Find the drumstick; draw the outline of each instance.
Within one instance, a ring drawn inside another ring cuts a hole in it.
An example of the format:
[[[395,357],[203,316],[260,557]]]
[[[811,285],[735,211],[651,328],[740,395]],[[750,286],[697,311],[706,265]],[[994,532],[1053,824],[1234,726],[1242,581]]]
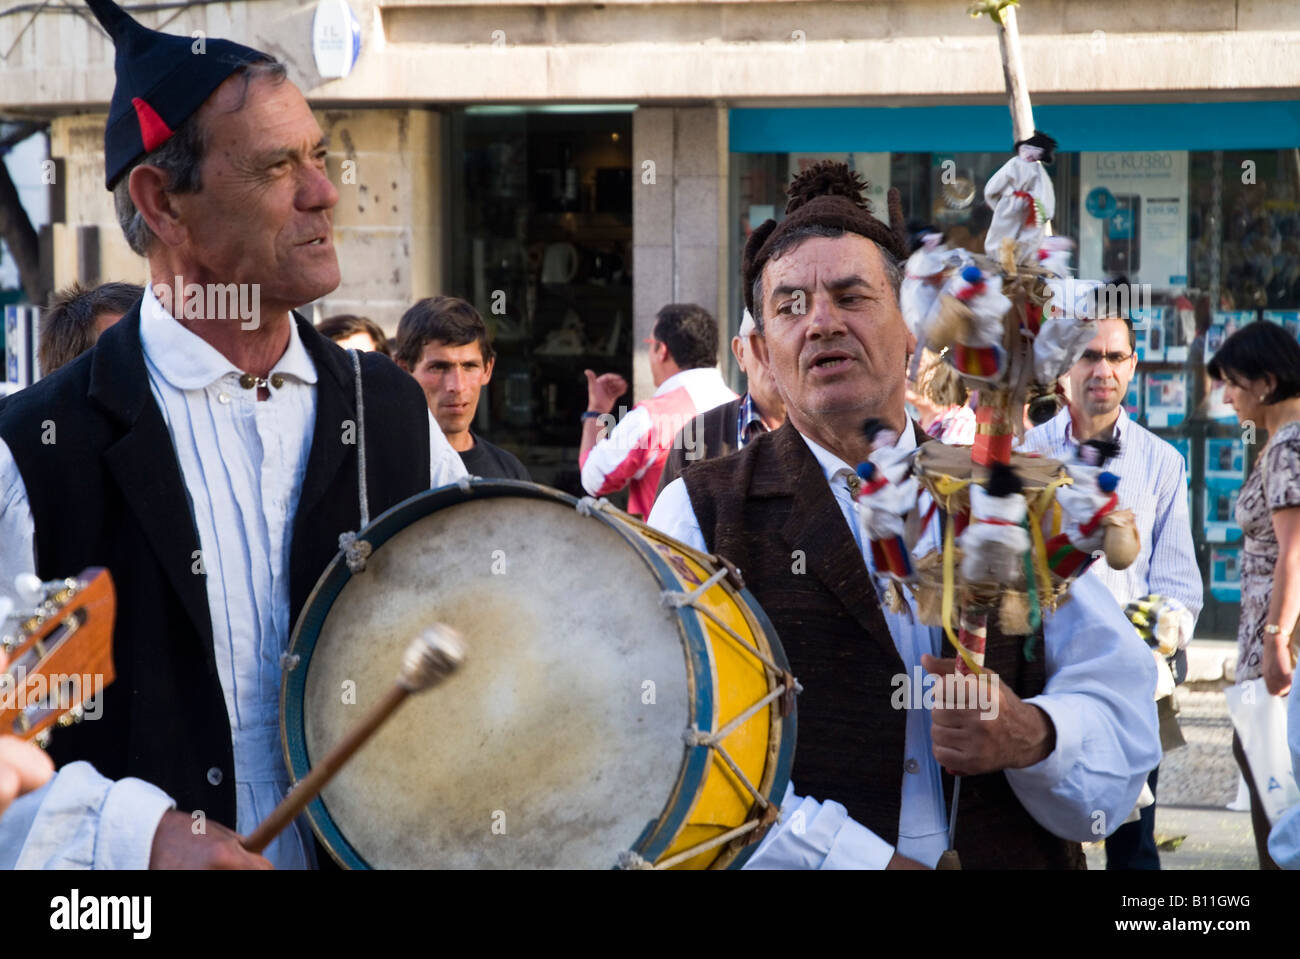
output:
[[[330,780],[411,694],[432,688],[456,670],[464,660],[464,644],[458,632],[444,624],[437,624],[421,633],[406,650],[399,674],[391,688],[297,785],[286,796],[254,832],[242,840],[243,848],[258,854],[314,800]]]

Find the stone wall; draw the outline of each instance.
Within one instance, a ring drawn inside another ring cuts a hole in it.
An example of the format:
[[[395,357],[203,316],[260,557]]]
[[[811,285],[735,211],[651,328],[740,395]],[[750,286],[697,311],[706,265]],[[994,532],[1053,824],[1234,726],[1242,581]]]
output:
[[[669,302],[694,302],[708,309],[719,319],[720,343],[726,343],[728,334],[725,271],[728,263],[725,240],[728,183],[727,110],[716,108],[641,108],[633,114],[633,203],[635,355],[634,360],[634,397],[639,401],[653,393],[645,340],[652,336],[657,309]]]
[[[678,101],[747,103],[811,97],[886,104],[920,98],[1001,97],[1003,85],[994,27],[967,15],[968,0],[781,0],[759,4],[734,0],[611,0],[599,5],[574,0],[447,2],[440,0],[350,0],[362,27],[362,54],[351,76],[326,82],[316,73],[310,49],[314,3],[299,0],[218,3],[139,15],[142,23],[178,34],[230,37],[268,51],[289,63],[291,76],[315,102],[334,104],[587,101],[624,102]],[[1025,67],[1036,102],[1113,95],[1228,97],[1274,95],[1300,86],[1300,5],[1291,0],[1092,0],[1038,0],[1019,12]],[[41,112],[103,107],[112,88],[111,52],[107,39],[79,5],[57,6],[1,19],[0,111]]]

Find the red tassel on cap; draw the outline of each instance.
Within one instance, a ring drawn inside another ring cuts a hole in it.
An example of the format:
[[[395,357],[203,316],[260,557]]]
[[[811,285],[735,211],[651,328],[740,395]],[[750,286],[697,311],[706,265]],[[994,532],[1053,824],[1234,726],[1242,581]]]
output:
[[[165,122],[147,102],[138,97],[133,97],[132,103],[138,118],[144,148],[145,152],[151,152],[171,137],[174,133]]]

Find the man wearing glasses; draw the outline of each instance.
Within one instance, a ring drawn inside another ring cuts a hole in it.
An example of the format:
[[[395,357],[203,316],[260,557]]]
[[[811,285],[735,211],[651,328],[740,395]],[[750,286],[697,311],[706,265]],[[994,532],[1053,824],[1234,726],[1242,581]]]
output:
[[[1135,337],[1131,320],[1125,315],[1110,315],[1098,320],[1098,331],[1068,375],[1069,405],[1054,418],[1026,433],[1021,448],[1062,460],[1073,459],[1080,445],[1092,439],[1118,442],[1119,454],[1107,463],[1107,469],[1119,476],[1119,501],[1134,512],[1141,538],[1141,554],[1126,570],[1114,570],[1104,563],[1093,563],[1086,574],[1098,577],[1128,614],[1141,635],[1155,650],[1160,674],[1156,694],[1164,750],[1183,744],[1173,712],[1173,677],[1165,663],[1165,656],[1177,655],[1184,665],[1186,647],[1203,602],[1202,581],[1195,557],[1189,519],[1185,463],[1174,447],[1131,420],[1122,405],[1136,368]],[[1106,840],[1107,869],[1160,869],[1154,834],[1154,802],[1140,810],[1139,819],[1125,824]],[[1147,779],[1154,800],[1158,775],[1158,766]]]

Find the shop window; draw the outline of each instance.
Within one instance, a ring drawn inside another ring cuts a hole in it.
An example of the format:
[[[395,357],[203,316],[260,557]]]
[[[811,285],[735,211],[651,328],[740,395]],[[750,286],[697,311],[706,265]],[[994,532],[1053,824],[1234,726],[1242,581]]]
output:
[[[474,303],[487,322],[498,357],[488,395],[481,399],[475,426],[489,438],[520,456],[536,480],[579,494],[577,462],[581,414],[587,405],[585,369],[622,374],[630,383],[633,350],[632,281],[631,112],[491,108],[455,112],[451,126],[450,292]]]

